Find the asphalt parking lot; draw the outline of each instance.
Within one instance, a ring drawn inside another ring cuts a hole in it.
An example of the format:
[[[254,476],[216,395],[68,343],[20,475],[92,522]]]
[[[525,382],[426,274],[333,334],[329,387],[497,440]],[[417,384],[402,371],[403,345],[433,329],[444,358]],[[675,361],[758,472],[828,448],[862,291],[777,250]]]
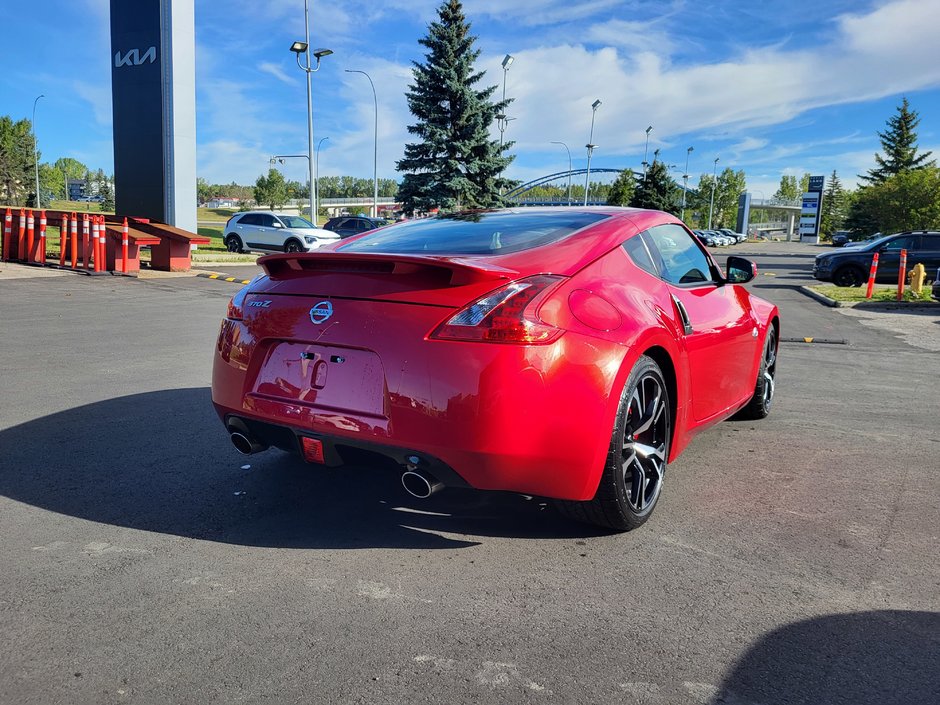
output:
[[[810,280],[813,249],[798,244],[760,244],[721,249],[715,254],[750,253],[761,267],[753,289],[781,307],[784,338],[834,341],[782,343],[775,411],[763,422],[727,422],[699,436],[669,471],[661,503],[647,525],[631,534],[605,534],[565,520],[539,498],[448,490],[424,502],[407,497],[389,467],[316,469],[276,450],[246,458],[234,452],[210,405],[211,351],[233,284],[197,277],[133,279],[62,276],[13,278],[0,271],[0,590],[0,703],[73,703],[627,703],[641,705],[932,704],[940,703],[940,357],[928,344],[932,322],[940,339],[940,311],[916,337],[827,308],[794,290]]]

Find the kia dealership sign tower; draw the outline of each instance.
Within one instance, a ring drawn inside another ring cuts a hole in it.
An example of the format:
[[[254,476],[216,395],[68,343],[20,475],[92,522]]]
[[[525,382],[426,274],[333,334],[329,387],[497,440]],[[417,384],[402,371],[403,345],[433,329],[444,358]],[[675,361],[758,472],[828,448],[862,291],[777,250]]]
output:
[[[147,217],[196,233],[194,0],[111,0],[111,57],[116,211],[120,215]]]

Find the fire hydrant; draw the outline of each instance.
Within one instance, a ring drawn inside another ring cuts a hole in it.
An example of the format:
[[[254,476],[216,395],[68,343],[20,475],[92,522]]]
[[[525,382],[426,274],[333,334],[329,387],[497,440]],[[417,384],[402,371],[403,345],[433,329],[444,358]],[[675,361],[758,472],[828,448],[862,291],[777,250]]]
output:
[[[912,292],[916,295],[920,296],[922,292],[922,288],[926,277],[926,270],[923,264],[917,263],[910,271],[908,275],[910,282]]]

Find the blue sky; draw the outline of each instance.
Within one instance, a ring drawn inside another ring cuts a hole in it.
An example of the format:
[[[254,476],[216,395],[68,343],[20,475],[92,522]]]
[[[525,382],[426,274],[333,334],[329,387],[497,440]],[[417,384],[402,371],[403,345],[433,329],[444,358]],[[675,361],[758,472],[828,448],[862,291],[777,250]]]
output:
[[[506,77],[507,97],[514,98],[506,138],[517,142],[508,176],[525,180],[567,168],[566,150],[551,141],[567,142],[575,168],[584,167],[593,100],[603,101],[596,115],[592,167],[641,168],[647,125],[653,126],[649,145],[682,176],[688,146],[694,147],[689,166],[692,184],[714,164],[744,170],[754,195],[770,197],[783,174],[830,174],[834,168],[849,186],[873,164],[878,135],[904,94],[921,116],[920,145],[940,156],[940,0],[765,0],[761,1],[469,0],[463,5],[476,37],[486,84],[502,86],[501,58],[509,52],[516,58]],[[303,0],[196,0],[197,172],[211,182],[253,183],[273,154],[307,152],[304,78],[287,47],[303,35]],[[411,118],[403,95],[411,78],[410,61],[424,59],[419,43],[440,2],[429,0],[311,1],[311,44],[334,50],[313,77],[316,140],[326,136],[319,157],[319,174],[372,176],[373,101],[367,78],[343,69],[367,70],[376,84],[379,106],[379,176],[395,178]],[[4,13],[7,29],[0,47],[0,114],[29,118],[37,94],[37,134],[44,161],[68,155],[112,172],[108,0],[13,0]],[[282,167],[289,178],[305,180],[305,160],[295,160]]]

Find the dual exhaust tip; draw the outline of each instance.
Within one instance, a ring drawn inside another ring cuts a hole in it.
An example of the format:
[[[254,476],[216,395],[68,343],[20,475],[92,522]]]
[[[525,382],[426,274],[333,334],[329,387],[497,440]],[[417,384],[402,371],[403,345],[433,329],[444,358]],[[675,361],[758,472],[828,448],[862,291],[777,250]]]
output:
[[[415,456],[410,456],[405,471],[400,478],[405,491],[415,498],[425,499],[445,488],[444,484],[432,475],[417,466],[420,459]],[[239,431],[233,431],[230,435],[230,439],[236,450],[244,455],[249,455],[267,450],[268,446]]]

